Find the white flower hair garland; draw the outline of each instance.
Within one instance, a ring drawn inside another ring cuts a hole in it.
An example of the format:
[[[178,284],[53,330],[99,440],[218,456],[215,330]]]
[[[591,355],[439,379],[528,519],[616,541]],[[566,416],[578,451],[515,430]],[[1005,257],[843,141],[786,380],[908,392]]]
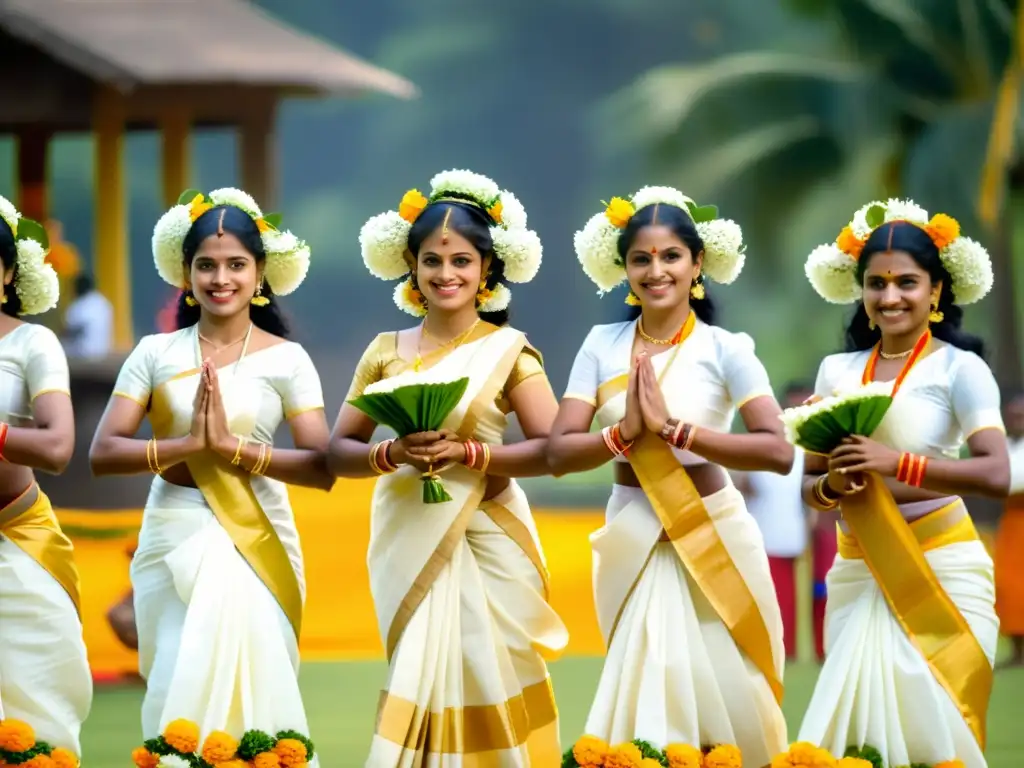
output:
[[[49,249],[48,237],[43,225],[22,216],[10,201],[0,195],[0,216],[10,229],[15,240],[17,273],[13,285],[20,302],[20,315],[31,315],[43,313],[57,306],[59,295],[59,280],[55,270],[46,260]],[[16,265],[3,265],[8,269]]]
[[[425,313],[423,298],[414,285],[406,257],[409,234],[413,225],[429,204],[448,199],[454,199],[476,204],[485,211],[494,223],[490,228],[495,256],[503,262],[505,279],[514,283],[528,283],[537,275],[542,259],[542,245],[536,233],[527,228],[527,215],[523,206],[512,193],[502,189],[491,179],[467,170],[449,170],[437,174],[432,178],[429,197],[414,189],[406,191],[396,211],[388,211],[372,217],[363,225],[359,236],[362,258],[370,273],[383,281],[409,277],[397,286],[394,295],[396,306],[413,316],[422,317]],[[498,284],[492,289],[481,293],[480,312],[492,312],[508,309],[512,294],[505,284]]]
[[[828,302],[838,304],[854,303],[861,298],[862,288],[856,277],[858,261],[868,238],[876,228],[893,221],[905,221],[918,227],[927,233],[938,248],[940,258],[951,279],[950,287],[956,304],[965,305],[980,301],[992,288],[993,274],[990,256],[985,248],[975,241],[962,235],[959,222],[943,213],[929,217],[928,212],[909,200],[890,199],[886,201],[873,201],[861,207],[833,242],[817,247],[809,256],[805,265],[806,275],[815,291]]]
[[[577,257],[586,275],[597,285],[600,294],[607,293],[626,280],[625,265],[618,252],[618,237],[636,212],[654,204],[671,205],[684,211],[690,216],[705,246],[703,265],[703,275],[720,284],[731,284],[741,272],[745,262],[745,247],[740,226],[731,220],[719,218],[716,206],[699,206],[676,188],[649,186],[639,190],[629,199],[614,197],[602,212],[594,215],[574,237],[574,244]]]
[[[179,197],[178,203],[161,216],[154,229],[152,243],[154,260],[159,276],[173,286],[183,290],[188,284],[184,261],[183,243],[194,222],[204,213],[216,206],[229,205],[240,209],[251,217],[259,230],[266,255],[264,278],[275,295],[282,296],[292,293],[303,281],[309,269],[310,247],[289,231],[280,231],[281,215],[273,213],[264,214],[251,196],[239,189],[221,188],[206,195],[196,190],[188,190]]]

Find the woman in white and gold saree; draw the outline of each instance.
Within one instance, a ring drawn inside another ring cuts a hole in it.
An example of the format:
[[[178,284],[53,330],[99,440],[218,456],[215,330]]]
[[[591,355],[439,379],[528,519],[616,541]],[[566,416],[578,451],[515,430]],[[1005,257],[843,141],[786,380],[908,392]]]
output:
[[[933,217],[909,201],[892,200],[863,206],[835,243],[819,247],[808,260],[807,273],[818,293],[833,303],[859,302],[847,332],[847,352],[826,357],[819,368],[816,395],[824,398],[875,382],[892,382],[893,402],[873,436],[850,438],[828,457],[807,455],[804,499],[819,509],[840,508],[839,553],[827,577],[826,660],[800,731],[800,739],[837,755],[877,750],[885,765],[936,764],[959,760],[969,768],[984,768],[985,722],[999,627],[994,605],[993,564],[959,495],[1006,496],[1009,482],[1009,464],[996,382],[981,356],[982,342],[960,330],[961,305],[979,300],[991,288],[992,272],[987,253],[976,243],[960,236],[957,221],[941,214]],[[959,458],[965,442],[970,458]]]
[[[145,336],[126,360],[93,442],[90,457],[95,474],[155,473],[131,570],[138,633],[141,675],[148,681],[142,716],[144,738],[155,738],[173,721],[189,720],[204,738],[213,731],[226,731],[237,740],[245,730],[308,732],[297,680],[298,642],[305,591],[301,551],[285,483],[329,489],[334,481],[326,469],[325,453],[329,436],[318,375],[306,351],[291,340],[276,297],[299,287],[308,266],[309,248],[290,233],[277,231],[247,194],[225,188],[174,207],[158,223],[153,236],[155,261],[162,278],[183,290],[178,310],[178,331]],[[273,447],[274,434],[287,421],[295,448]],[[154,437],[148,440],[135,436],[148,416]]]
[[[30,745],[24,737],[31,728],[35,738],[61,750],[52,756],[61,768],[79,760],[81,726],[89,712],[92,698],[92,681],[81,630],[79,577],[73,561],[72,544],[62,531],[49,501],[36,482],[34,472],[61,473],[71,458],[74,445],[74,418],[70,396],[68,363],[57,336],[44,326],[23,322],[19,317],[47,311],[57,305],[59,287],[56,273],[46,261],[44,244],[30,235],[43,232],[41,226],[22,218],[12,204],[0,196],[0,261],[3,277],[0,313],[0,734],[0,750],[21,753]]]
[[[699,750],[722,745],[740,748],[744,765],[764,766],[787,741],[781,707],[784,650],[781,619],[761,534],[724,468],[788,472],[794,454],[783,438],[779,408],[750,337],[714,327],[703,278],[730,283],[742,269],[742,238],[737,224],[715,218],[715,208],[699,207],[675,189],[642,188],[629,201],[617,198],[576,236],[576,250],[585,271],[603,292],[627,279],[631,290],[626,302],[641,307],[634,320],[594,327],[578,354],[549,444],[549,457],[556,474],[585,471],[614,459],[615,483],[606,513],[606,525],[592,535],[595,601],[608,654],[585,730],[589,736],[614,744],[642,738],[660,749],[676,744]],[[737,409],[748,434],[729,434]],[[599,434],[589,432],[595,418],[603,429]]]
[[[360,359],[348,400],[385,378],[395,384],[469,379],[468,389],[440,431],[369,444],[377,424],[347,402],[341,409],[331,442],[331,468],[346,478],[380,475],[373,497],[368,565],[378,621],[390,668],[367,764],[368,768],[442,768],[558,766],[560,759],[557,713],[545,660],[556,656],[568,642],[565,627],[549,604],[545,561],[526,497],[513,478],[547,474],[546,437],[558,406],[538,355],[520,332],[506,325],[510,292],[505,281],[528,282],[540,267],[540,246],[517,199],[487,179],[461,170],[436,175],[429,199],[416,192],[407,193],[398,211],[372,218],[361,231],[364,261],[376,276],[387,279],[410,275],[395,293],[398,306],[425,320],[415,328],[378,335]],[[420,473],[430,465],[444,468],[441,478],[453,501],[428,505],[422,502]],[[503,446],[509,414],[515,413],[526,440]]]

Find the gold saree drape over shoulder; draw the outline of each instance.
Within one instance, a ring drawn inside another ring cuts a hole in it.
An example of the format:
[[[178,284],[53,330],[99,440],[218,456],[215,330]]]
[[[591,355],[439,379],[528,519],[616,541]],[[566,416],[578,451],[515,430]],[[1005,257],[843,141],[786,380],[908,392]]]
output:
[[[643,488],[615,486],[606,512],[606,525],[590,537],[594,552],[594,588],[600,626],[609,650],[585,731],[615,743],[639,737],[660,746],[677,741],[694,745],[735,744],[743,751],[744,765],[763,766],[786,745],[786,728],[781,709],[783,658],[782,625],[761,536],[740,495],[731,485],[702,499],[671,449],[655,435],[644,433],[627,455]],[[676,361],[678,347],[652,358],[670,413],[687,394],[686,367]],[[615,423],[624,415],[626,378],[619,376],[599,388],[597,420],[603,426]],[[669,541],[659,540],[664,530]]]
[[[390,665],[387,689],[382,692],[368,768],[416,768],[555,767],[560,761],[557,712],[544,659],[558,654],[567,642],[567,630],[547,602],[547,575],[537,533],[525,496],[515,483],[495,499],[484,501],[486,477],[462,467],[452,467],[441,475],[452,502],[423,505],[419,472],[407,466],[378,480],[372,503],[371,539],[368,557],[372,594]],[[492,444],[500,443],[507,421],[494,402],[526,342],[521,332],[501,327],[453,350],[422,374],[410,370],[400,374],[412,383],[427,374],[434,381],[469,377],[467,392],[444,426]]]

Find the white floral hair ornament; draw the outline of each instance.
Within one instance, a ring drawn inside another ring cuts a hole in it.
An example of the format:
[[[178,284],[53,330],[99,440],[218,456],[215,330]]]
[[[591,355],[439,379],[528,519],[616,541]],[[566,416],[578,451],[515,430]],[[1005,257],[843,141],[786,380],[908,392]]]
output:
[[[741,272],[745,262],[745,248],[740,227],[731,220],[719,218],[716,206],[699,206],[691,199],[678,190],[670,187],[649,186],[638,190],[630,199],[614,197],[602,212],[594,215],[574,237],[574,244],[577,257],[585,273],[597,286],[601,294],[607,293],[626,280],[625,264],[618,252],[618,241],[620,234],[637,211],[655,204],[668,205],[681,209],[688,214],[704,244],[703,275],[720,284],[731,284]]]
[[[927,211],[908,200],[890,199],[886,201],[873,201],[860,208],[834,242],[817,247],[809,256],[805,265],[805,272],[814,290],[826,301],[837,304],[853,303],[861,299],[862,289],[856,275],[860,255],[871,233],[880,226],[893,221],[904,221],[920,228],[928,234],[938,249],[940,258],[951,279],[951,288],[955,304],[964,305],[979,301],[992,289],[993,273],[990,257],[986,249],[974,240],[961,235],[959,222],[949,216],[940,213],[930,217]]]
[[[274,213],[264,214],[251,196],[239,189],[221,188],[206,195],[196,190],[188,190],[179,197],[178,203],[161,216],[154,229],[152,240],[153,256],[158,273],[166,282],[180,289],[185,289],[187,281],[183,250],[184,241],[194,222],[203,214],[216,206],[228,205],[241,209],[253,219],[260,232],[266,258],[263,277],[275,295],[282,296],[292,293],[304,280],[309,269],[310,247],[289,231],[280,231],[281,215]]]
[[[55,270],[46,260],[49,249],[48,237],[45,228],[37,222],[23,217],[9,200],[0,195],[0,216],[10,229],[15,240],[17,268],[13,286],[20,301],[20,315],[31,315],[43,313],[57,306],[59,295],[59,280]],[[14,265],[4,265],[9,268]]]
[[[527,215],[523,206],[513,194],[501,188],[491,179],[467,170],[448,170],[435,175],[432,180],[429,197],[414,189],[406,191],[396,211],[389,211],[372,217],[363,225],[359,236],[362,258],[370,273],[381,280],[395,280],[411,274],[406,258],[409,234],[413,225],[428,205],[445,200],[457,200],[475,204],[485,211],[494,223],[490,228],[495,256],[503,262],[505,279],[514,283],[527,283],[535,277],[540,267],[543,252],[540,240],[535,232],[527,228]],[[425,315],[425,306],[410,277],[395,288],[395,303],[404,311],[418,317]],[[479,310],[483,312],[502,311],[510,305],[511,293],[507,286],[500,283],[490,290],[482,292]]]

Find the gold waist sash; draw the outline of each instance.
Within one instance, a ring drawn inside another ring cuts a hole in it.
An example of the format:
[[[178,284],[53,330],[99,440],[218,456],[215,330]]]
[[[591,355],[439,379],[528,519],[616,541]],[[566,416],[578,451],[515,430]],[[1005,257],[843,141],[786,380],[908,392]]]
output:
[[[73,561],[73,547],[71,541],[63,534],[48,498],[34,482],[26,491],[0,511],[0,535],[8,539],[40,564],[67,592],[80,616],[81,612],[79,576]]]
[[[974,734],[981,748],[985,747],[987,709],[993,680],[992,667],[962,614],[945,591],[925,558],[925,551],[958,542],[977,540],[977,534],[961,500],[907,524],[883,480],[876,473],[867,473],[865,490],[843,500],[842,515],[852,534],[839,536],[840,553],[847,559],[863,559],[877,582],[892,613],[910,640],[926,660],[934,676],[950,695]]]
[[[777,701],[781,702],[784,690],[782,681],[776,671],[769,632],[754,596],[721,539],[699,492],[666,443],[649,431],[645,431],[628,452],[628,458],[644,491],[682,563],[727,628],[737,645],[765,677]]]

